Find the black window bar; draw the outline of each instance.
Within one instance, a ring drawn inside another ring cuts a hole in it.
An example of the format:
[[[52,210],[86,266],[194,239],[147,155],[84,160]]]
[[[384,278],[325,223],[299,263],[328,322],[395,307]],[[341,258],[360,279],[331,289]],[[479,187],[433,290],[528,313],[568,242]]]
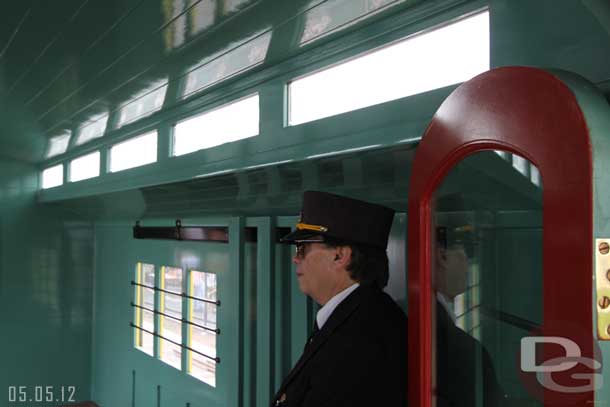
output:
[[[207,327],[185,319],[180,318],[167,314],[163,312],[148,308],[131,302],[131,306],[137,308],[148,311],[155,314],[164,316],[180,322],[183,322],[196,327],[212,332],[217,333],[215,334],[220,335],[220,329]]]
[[[178,293],[153,286],[146,285],[144,284],[138,283],[132,280],[131,283],[132,285],[146,288],[170,294],[203,302],[220,306],[221,304],[220,300],[209,300],[201,298],[191,296],[185,293]]]
[[[220,357],[213,357],[205,354],[190,347],[174,341],[163,336],[157,333],[153,332],[141,327],[136,325],[132,322],[130,322],[130,326],[134,328],[150,334],[154,336],[165,340],[180,347],[188,350],[195,353],[214,361],[218,364],[220,363]]]
[[[228,227],[224,226],[182,226],[181,220],[176,220],[175,226],[141,226],[140,221],[136,221],[133,231],[133,237],[136,239],[157,239],[172,240],[217,242],[222,243],[229,243],[229,238]],[[244,239],[248,242],[257,242],[257,228],[247,227],[244,230]]]

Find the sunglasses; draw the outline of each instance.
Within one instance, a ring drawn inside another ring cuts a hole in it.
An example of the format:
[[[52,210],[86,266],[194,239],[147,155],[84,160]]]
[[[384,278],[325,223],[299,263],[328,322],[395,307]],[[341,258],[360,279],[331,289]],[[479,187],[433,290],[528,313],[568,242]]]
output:
[[[320,243],[324,242],[324,239],[320,238],[318,239],[302,240],[295,242],[295,256],[298,258],[304,258],[306,253],[305,252],[306,244],[309,243]]]

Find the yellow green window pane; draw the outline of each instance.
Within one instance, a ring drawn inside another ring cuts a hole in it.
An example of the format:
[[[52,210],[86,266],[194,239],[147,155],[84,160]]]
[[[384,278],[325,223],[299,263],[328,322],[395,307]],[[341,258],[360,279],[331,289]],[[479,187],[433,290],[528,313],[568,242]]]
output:
[[[182,317],[182,296],[168,293],[162,293],[163,300],[160,305],[160,311],[165,314],[169,315],[173,317],[181,319]]]
[[[154,336],[137,328],[134,328],[134,341],[135,347],[153,356]],[[139,284],[154,286],[154,272],[155,268],[153,264],[137,263],[135,281]],[[138,306],[154,309],[154,290],[136,285],[134,303]],[[134,307],[135,325],[152,332],[154,331],[154,316],[152,312],[144,310],[138,307]]]
[[[154,286],[155,284],[155,280],[154,273],[155,267],[151,264],[141,263],[142,275],[142,279],[141,284],[147,285],[150,286]]]
[[[189,352],[188,373],[210,385],[215,387],[215,382],[216,362],[209,358],[194,352]],[[217,337],[216,333],[197,327],[191,325],[190,330],[189,347],[210,357],[216,357],[216,341]]]
[[[204,382],[213,387],[215,387],[216,383],[216,363],[215,361],[195,353],[191,352],[192,358],[191,369],[189,374],[194,377]]]
[[[161,338],[160,341],[160,358],[162,361],[179,370],[181,369],[181,356],[182,348],[179,346],[173,343]]]
[[[207,303],[200,301],[191,299],[191,312],[189,317],[189,321],[199,325],[201,325],[211,329],[217,329],[217,306],[214,304]]]
[[[217,301],[217,283],[216,274],[208,272],[204,272],[193,270],[191,273],[191,288],[192,292],[189,294],[192,296],[200,299],[204,299],[210,301]]]
[[[211,357],[216,357],[216,340],[217,336],[215,332],[203,329],[195,326],[191,326],[191,335],[189,343],[189,347],[195,350]]]
[[[173,341],[177,343],[182,343],[181,326],[181,322],[165,316],[161,316],[160,321],[161,321],[160,328],[160,335],[165,338]]]
[[[136,345],[137,348],[152,356],[154,353],[154,339],[153,335],[147,332],[134,328],[139,332],[138,336],[139,340]],[[142,321],[139,326],[148,331],[153,332],[154,330],[154,317],[153,313],[145,310],[141,310]]]
[[[182,293],[182,269],[173,267],[164,267],[161,281],[162,283],[162,288],[173,293],[180,294]]]

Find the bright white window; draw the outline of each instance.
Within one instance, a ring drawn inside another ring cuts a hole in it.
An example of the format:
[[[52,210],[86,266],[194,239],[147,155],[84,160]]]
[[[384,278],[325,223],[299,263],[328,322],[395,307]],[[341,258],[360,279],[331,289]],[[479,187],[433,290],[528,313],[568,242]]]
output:
[[[46,189],[62,185],[63,183],[63,164],[60,164],[43,170],[42,175],[42,188]]]
[[[64,153],[67,149],[71,135],[71,131],[69,130],[64,133],[60,135],[51,138],[49,141],[46,154],[46,159]]]
[[[135,305],[135,325],[134,332],[136,349],[137,348],[150,355],[154,355],[154,313],[155,305],[154,301],[155,273],[155,266],[151,264],[138,263],[136,270]]]
[[[295,125],[380,103],[420,93],[465,81],[489,69],[489,12],[483,12],[431,31],[425,32],[344,63],[293,81],[288,85],[289,93],[289,125]]]
[[[208,272],[203,272],[192,270],[189,287],[189,293],[188,334],[188,346],[195,351],[188,351],[187,366],[188,373],[212,386],[216,385],[216,361],[212,359],[217,355],[216,345],[217,341],[217,302],[217,283],[216,274]]]
[[[110,172],[115,172],[155,162],[157,159],[157,132],[154,131],[115,145],[110,148]]]
[[[100,154],[98,150],[96,152],[80,157],[71,161],[70,166],[70,181],[73,182],[95,177],[99,175],[100,169]]]
[[[106,129],[108,118],[108,113],[103,114],[92,117],[84,123],[80,125],[78,132],[78,136],[76,141],[76,145],[80,145],[85,143],[96,138],[102,137]]]
[[[161,360],[178,369],[181,370],[182,342],[182,269],[171,267],[162,267],[161,272],[161,277],[160,308],[159,333],[161,337],[159,343],[159,356]]]
[[[254,136],[259,133],[259,98],[257,94],[177,123],[174,130],[173,143],[173,155],[177,156]]]

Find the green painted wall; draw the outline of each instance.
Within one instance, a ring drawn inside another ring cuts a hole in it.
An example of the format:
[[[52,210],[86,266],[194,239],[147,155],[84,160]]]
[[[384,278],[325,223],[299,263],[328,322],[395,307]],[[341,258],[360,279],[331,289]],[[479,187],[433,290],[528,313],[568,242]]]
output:
[[[161,406],[182,406],[189,402],[191,406],[236,405],[236,398],[242,385],[240,357],[244,327],[240,297],[243,269],[248,269],[248,276],[252,272],[249,261],[251,251],[242,249],[245,255],[240,262],[237,256],[238,242],[230,244],[167,241],[163,240],[135,240],[132,236],[132,224],[110,223],[97,223],[95,229],[96,251],[96,265],[94,299],[95,318],[93,328],[93,398],[102,405],[126,405],[145,406],[156,405],[158,399]],[[134,289],[131,283],[136,265],[138,261],[156,265],[156,273],[161,266],[180,267],[184,270],[194,270],[214,272],[217,276],[218,298],[221,302],[218,312],[218,327],[221,331],[217,338],[217,353],[221,360],[217,367],[217,387],[213,388],[149,355],[134,348],[134,333],[129,324],[134,321],[131,303],[134,299]],[[170,220],[158,220],[148,224],[155,225],[172,225]],[[227,225],[227,220],[220,219],[211,225]],[[233,234],[230,239],[238,241],[239,235]],[[190,221],[184,219],[183,224],[188,225]],[[241,271],[236,268],[243,262]]]
[[[61,386],[65,386],[66,401],[70,385],[75,387],[74,402],[90,399],[91,318],[92,314],[93,231],[91,223],[63,221],[65,213],[40,207],[34,202],[37,185],[37,172],[33,166],[4,159],[0,164],[0,319],[2,323],[2,334],[0,338],[0,357],[3,366],[0,372],[1,406],[8,405],[9,386],[26,386],[27,400],[37,400],[36,386],[43,386],[46,395],[46,386],[53,386],[54,400],[61,399]],[[58,403],[43,403],[38,406],[54,406]]]

